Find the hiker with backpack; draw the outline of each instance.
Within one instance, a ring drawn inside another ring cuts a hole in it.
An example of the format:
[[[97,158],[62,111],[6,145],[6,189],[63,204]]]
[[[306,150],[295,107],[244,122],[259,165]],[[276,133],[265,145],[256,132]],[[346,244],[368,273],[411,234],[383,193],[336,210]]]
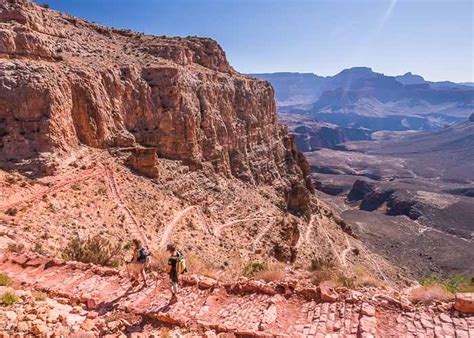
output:
[[[139,239],[133,239],[132,242],[134,246],[133,256],[132,259],[129,263],[129,271],[132,284],[134,286],[138,285],[139,281],[139,276],[141,276],[144,282],[144,287],[148,286],[146,276],[145,270],[145,266],[149,263],[150,257],[150,253],[147,248],[143,246]]]
[[[186,272],[186,265],[184,255],[180,251],[176,249],[174,243],[170,242],[166,246],[166,251],[170,253],[170,257],[168,259],[168,273],[170,277],[171,283],[171,290],[172,296],[170,300],[170,304],[177,302],[177,294],[179,290],[179,274]]]

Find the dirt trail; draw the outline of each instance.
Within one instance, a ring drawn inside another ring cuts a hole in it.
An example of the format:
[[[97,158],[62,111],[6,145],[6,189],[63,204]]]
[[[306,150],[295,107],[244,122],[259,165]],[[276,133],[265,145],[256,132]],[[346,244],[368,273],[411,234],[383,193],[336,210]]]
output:
[[[346,267],[347,265],[346,258],[347,254],[351,249],[352,251],[352,247],[349,241],[348,236],[344,234],[345,235],[345,239],[347,244],[347,248],[343,250],[343,251],[341,255],[343,266]]]
[[[172,221],[171,221],[164,227],[163,232],[160,243],[160,247],[165,247],[166,243],[170,238],[170,234],[176,225],[181,219],[183,217],[189,212],[194,209],[198,207],[195,206],[190,206],[178,212],[174,217]]]
[[[98,177],[104,174],[103,168],[95,168],[82,171],[76,177],[63,180],[56,183],[50,187],[45,187],[42,189],[25,198],[22,198],[8,204],[4,205],[0,205],[0,210],[5,210],[9,208],[18,207],[23,204],[36,201],[42,199],[44,195],[50,194],[58,191],[67,186],[92,178]]]
[[[214,228],[214,233],[216,236],[220,236],[223,229],[224,229],[238,223],[255,221],[273,219],[277,217],[275,216],[260,216],[262,217],[247,218],[243,219],[239,219],[227,222]]]
[[[327,232],[324,228],[323,226],[319,226],[318,229],[321,229],[323,233],[327,239],[330,245],[333,252],[338,259],[339,263],[342,265],[344,265],[340,255],[334,244],[333,240],[332,240]],[[319,225],[319,221],[317,219],[317,221]]]
[[[253,251],[255,251],[256,245],[261,242],[262,239],[274,225],[274,223],[270,222],[269,222],[267,226],[258,234],[252,244]]]
[[[115,178],[113,170],[109,169],[106,170],[107,176],[107,182],[113,199],[120,209],[124,212],[127,224],[129,229],[131,229],[133,234],[135,238],[140,238],[145,245],[148,245],[148,241],[141,228],[140,224],[135,217],[124,201],[122,197],[121,193]]]
[[[310,220],[306,228],[306,232],[305,232],[304,236],[300,235],[297,243],[295,247],[298,248],[302,246],[304,244],[309,242],[310,237],[312,230],[313,224],[315,219],[315,215],[311,215]]]
[[[19,285],[49,292],[52,297],[61,297],[87,300],[100,315],[115,310],[135,314],[156,322],[195,328],[203,331],[209,329],[245,336],[260,337],[277,336],[315,337],[317,333],[322,336],[360,337],[379,336],[406,336],[414,334],[421,336],[452,336],[467,337],[474,332],[474,317],[464,317],[456,312],[421,306],[407,309],[390,305],[377,297],[378,293],[368,290],[360,300],[345,301],[344,297],[333,303],[321,302],[318,297],[294,293],[285,297],[277,293],[263,293],[257,290],[268,290],[269,285],[264,285],[264,289],[250,289],[246,292],[238,293],[232,292],[223,285],[216,282],[211,287],[208,279],[198,276],[183,276],[186,280],[180,292],[178,302],[173,305],[168,305],[169,291],[165,276],[158,276],[158,285],[139,289],[132,289],[127,278],[121,276],[118,271],[86,264],[72,262],[66,263],[60,260],[34,255],[21,255],[0,253],[0,270],[5,273]]]

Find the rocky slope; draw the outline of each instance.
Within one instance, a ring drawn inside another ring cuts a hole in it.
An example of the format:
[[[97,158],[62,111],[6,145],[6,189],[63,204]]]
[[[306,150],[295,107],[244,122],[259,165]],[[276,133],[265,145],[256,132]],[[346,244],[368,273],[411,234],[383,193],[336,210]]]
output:
[[[235,283],[220,283],[215,280],[201,276],[183,276],[183,286],[178,303],[171,305],[167,302],[168,292],[165,280],[158,278],[156,286],[133,288],[123,274],[116,270],[76,263],[69,263],[36,255],[12,255],[0,254],[0,267],[11,276],[14,285],[8,288],[0,287],[0,292],[6,291],[18,295],[18,303],[7,306],[5,311],[0,313],[0,332],[41,335],[56,334],[90,336],[134,334],[182,337],[274,337],[283,335],[303,337],[310,337],[319,334],[349,336],[407,336],[411,334],[426,336],[447,336],[468,337],[474,334],[474,299],[471,294],[458,294],[454,302],[450,298],[431,304],[411,303],[417,288],[400,293],[396,291],[371,288],[356,291],[341,287],[336,289],[324,286],[318,288],[305,285],[295,278],[276,283],[243,279]],[[36,291],[22,290],[21,287],[34,287]]]
[[[94,25],[73,17],[42,8],[27,1],[2,1],[0,13],[0,55],[2,59],[0,74],[0,160],[14,162],[36,157],[41,153],[59,151],[65,153],[72,151],[80,144],[98,148],[140,146],[155,147],[159,157],[184,161],[194,167],[208,166],[228,177],[232,176],[254,183],[271,183],[276,180],[284,181],[293,174],[298,180],[303,176],[302,162],[285,130],[277,121],[272,87],[267,83],[236,73],[228,63],[221,47],[213,40],[202,38],[170,38],[146,35]]]
[[[312,186],[307,178],[309,167],[304,157],[295,147],[295,141],[277,121],[272,87],[269,83],[240,74],[229,65],[220,46],[210,39],[151,36],[100,26],[44,8],[24,0],[8,0],[0,4],[0,158],[0,248],[14,248],[18,242],[26,249],[59,256],[71,238],[101,236],[127,250],[131,238],[141,238],[154,252],[161,253],[166,241],[172,239],[204,269],[230,278],[241,273],[245,265],[253,261],[288,264],[306,270],[315,258],[332,257],[339,269],[361,264],[380,278],[398,278],[395,269],[384,260],[365,251],[359,242],[342,231],[349,231],[338,216],[311,194]],[[361,248],[340,258],[340,252],[353,247]]]

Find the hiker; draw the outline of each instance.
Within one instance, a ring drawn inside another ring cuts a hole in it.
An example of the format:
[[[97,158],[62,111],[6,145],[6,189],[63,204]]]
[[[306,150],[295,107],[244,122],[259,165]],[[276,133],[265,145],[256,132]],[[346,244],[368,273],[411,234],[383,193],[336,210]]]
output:
[[[148,286],[146,277],[145,268],[146,264],[149,262],[149,258],[150,254],[146,247],[143,246],[139,239],[133,239],[132,242],[134,246],[134,250],[132,259],[129,263],[129,271],[132,285],[136,286],[139,282],[139,276],[143,277],[144,286]]]
[[[186,269],[184,257],[179,250],[176,249],[174,243],[170,242],[166,246],[166,251],[170,253],[170,256],[168,260],[168,273],[170,277],[171,283],[171,290],[172,296],[170,300],[170,304],[177,302],[178,284],[179,282],[178,275],[186,271]]]

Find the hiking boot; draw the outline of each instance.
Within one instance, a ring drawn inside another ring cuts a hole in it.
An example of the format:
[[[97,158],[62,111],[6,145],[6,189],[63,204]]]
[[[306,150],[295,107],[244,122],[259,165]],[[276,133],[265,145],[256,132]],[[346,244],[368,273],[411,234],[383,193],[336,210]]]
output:
[[[175,304],[178,300],[176,295],[174,293],[170,299],[169,304]]]

